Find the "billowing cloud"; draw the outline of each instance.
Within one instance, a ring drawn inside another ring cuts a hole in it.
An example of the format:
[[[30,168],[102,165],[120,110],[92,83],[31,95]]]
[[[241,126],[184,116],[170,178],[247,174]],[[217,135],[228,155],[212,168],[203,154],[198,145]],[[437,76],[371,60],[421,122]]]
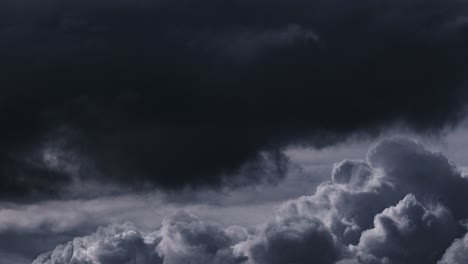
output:
[[[163,221],[161,228],[152,233],[138,233],[142,241],[153,246],[144,248],[161,258],[162,263],[178,264],[183,263],[240,263],[249,264],[294,263],[384,264],[425,263],[464,263],[466,243],[466,209],[462,206],[467,190],[466,180],[452,163],[441,154],[430,151],[420,144],[406,139],[393,138],[380,141],[369,150],[366,160],[358,161],[348,160],[335,164],[331,180],[320,185],[314,194],[285,202],[275,213],[273,217],[255,230],[247,230],[241,227],[226,227],[201,221],[188,213],[180,213]],[[51,260],[53,253],[46,253],[35,260],[39,264]],[[64,246],[59,246],[54,250],[58,256],[64,255]],[[139,254],[125,250],[135,258]],[[55,262],[61,264],[70,262]]]
[[[333,262],[340,253],[335,238],[331,232],[319,219],[296,216],[293,216],[288,218],[276,219],[266,224],[264,228],[255,236],[255,238],[237,246],[237,250],[243,251],[249,263],[268,264],[297,263],[312,263],[323,264]]]
[[[458,264],[467,263],[468,261],[468,257],[467,253],[468,247],[468,234],[466,234],[463,238],[459,239],[456,239],[453,243],[447,250],[440,261],[439,260],[438,264]]]
[[[147,242],[139,231],[134,228],[130,222],[122,225],[114,225],[107,227],[98,229],[98,231],[89,236],[76,238],[72,241],[66,244],[58,246],[55,250],[40,256],[32,263],[36,264],[74,263],[100,263],[104,264],[119,263],[161,263],[160,259],[153,249],[152,241]]]
[[[247,231],[240,227],[233,226],[225,229],[219,225],[201,222],[195,217],[189,214],[182,212],[169,219],[165,220],[161,229],[154,235],[156,239],[160,241],[156,249],[159,255],[163,257],[163,264],[194,263],[205,263],[222,264],[237,263],[236,258],[233,253],[231,246],[238,242],[246,239],[247,235]]]
[[[357,249],[360,261],[365,263],[436,263],[442,253],[458,235],[458,227],[456,222],[448,209],[441,205],[437,204],[428,209],[416,200],[414,195],[408,195],[396,205],[386,209],[381,213],[375,216],[374,221],[374,227],[362,233]]]
[[[0,199],[37,198],[73,183],[78,179],[121,183],[142,188],[155,185],[161,188],[176,189],[188,186],[218,186],[231,183],[250,183],[264,180],[254,175],[268,175],[270,181],[281,179],[284,161],[275,152],[290,144],[303,143],[319,147],[335,143],[356,132],[374,133],[397,121],[412,128],[431,132],[459,120],[463,115],[466,99],[466,72],[468,65],[466,2],[455,0],[366,1],[264,0],[219,2],[211,0],[193,1],[132,1],[128,0],[60,1],[5,0],[0,3],[0,71],[2,83],[0,90],[0,122],[6,126],[0,131]],[[259,166],[247,165],[256,162],[274,165],[276,173],[257,173]],[[63,139],[57,151],[49,153],[51,139]]]
[[[217,264],[239,263],[244,259],[234,255],[232,245],[247,239],[248,233],[244,228],[232,226],[226,229],[219,225],[202,222],[192,215],[185,212],[180,212],[172,217],[164,220],[160,229],[152,233],[144,233],[136,229],[132,224],[128,223],[101,228],[97,232],[85,237],[79,237],[66,244],[58,246],[55,250],[41,255],[32,264],[61,264],[70,263],[83,264],[87,263],[114,264],[122,263],[129,264],[150,264],[210,263]]]

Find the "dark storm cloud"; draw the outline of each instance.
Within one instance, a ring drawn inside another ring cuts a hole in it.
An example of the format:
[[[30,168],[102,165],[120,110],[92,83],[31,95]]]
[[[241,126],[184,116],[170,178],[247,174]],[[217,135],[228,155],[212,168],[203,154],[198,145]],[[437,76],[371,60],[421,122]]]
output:
[[[467,209],[461,205],[466,201],[467,185],[468,180],[441,154],[432,152],[416,142],[402,139],[387,139],[378,143],[369,150],[366,161],[346,161],[336,164],[331,181],[319,185],[315,194],[285,202],[270,220],[256,229],[248,231],[241,227],[232,226],[227,228],[204,222],[186,213],[180,213],[163,221],[161,228],[153,233],[138,233],[144,243],[138,249],[145,249],[145,255],[157,254],[163,264],[176,264],[187,263],[189,259],[194,263],[240,263],[249,264],[280,263],[391,264],[463,263],[467,259],[463,252],[466,248],[466,229]],[[54,263],[60,264],[73,263],[82,264],[90,262],[105,263],[99,256],[104,252],[122,252],[126,262],[118,261],[112,263],[125,263],[132,261],[143,264],[153,262],[137,261],[139,254],[128,251],[127,243],[114,243],[110,246],[96,241],[109,241],[99,232],[89,237],[77,238],[72,242],[81,245],[66,250],[61,246],[37,258],[35,264]],[[62,261],[56,258],[65,254],[72,257]],[[116,239],[125,239],[124,235],[110,235]],[[460,197],[457,201],[452,200],[452,196]],[[125,246],[122,250],[113,249],[120,246]],[[444,177],[447,181],[440,181],[439,177]],[[452,188],[452,192],[444,192],[448,188]],[[463,186],[455,189],[454,184]],[[413,184],[417,180],[422,184]],[[87,244],[80,241],[92,241]]]
[[[256,169],[237,173],[243,164],[258,161],[276,164],[278,175],[282,175],[284,160],[274,152],[289,143],[307,143],[318,147],[330,144],[353,132],[375,132],[383,125],[403,121],[412,128],[426,130],[453,123],[461,117],[466,97],[464,85],[467,65],[467,4],[463,1],[376,1],[280,1],[126,1],[17,1],[7,0],[0,3],[0,81],[0,120],[4,125],[0,135],[1,197],[8,197],[50,192],[79,178],[95,178],[108,181],[148,183],[170,188],[223,184],[226,175],[246,175],[240,182],[258,181]],[[51,169],[49,163],[41,158],[31,161],[30,156],[37,157],[50,138],[65,138],[61,149],[75,157],[86,157],[74,175],[63,169]]]

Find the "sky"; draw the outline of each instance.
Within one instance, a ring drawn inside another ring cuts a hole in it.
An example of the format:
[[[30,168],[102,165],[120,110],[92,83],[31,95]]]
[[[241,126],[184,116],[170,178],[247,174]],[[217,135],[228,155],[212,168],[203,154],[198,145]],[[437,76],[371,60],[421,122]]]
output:
[[[465,204],[468,192],[468,3],[464,0],[197,0],[4,0],[0,2],[0,166],[0,264],[407,264],[468,264],[468,210]]]

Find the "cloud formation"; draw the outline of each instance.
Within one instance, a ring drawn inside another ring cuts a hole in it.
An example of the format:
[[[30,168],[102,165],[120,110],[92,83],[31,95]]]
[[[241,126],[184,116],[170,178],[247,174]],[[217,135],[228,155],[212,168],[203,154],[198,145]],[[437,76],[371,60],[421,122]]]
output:
[[[104,264],[119,263],[145,263],[161,263],[159,258],[151,247],[151,242],[146,242],[139,231],[134,228],[130,222],[122,225],[114,225],[100,229],[95,233],[89,236],[76,238],[72,241],[66,244],[58,246],[54,251],[41,255],[32,263],[45,263],[49,264],[60,263],[100,263]]]
[[[32,264],[93,263],[107,264],[126,263],[140,264],[151,263],[155,264],[202,263],[211,263],[215,264],[230,263],[240,263],[244,259],[235,256],[231,246],[241,241],[246,240],[248,235],[245,229],[233,226],[225,229],[219,225],[202,222],[194,216],[184,212],[180,212],[172,217],[164,220],[160,229],[152,233],[145,234],[137,230],[132,224],[128,223],[101,228],[97,232],[85,237],[75,238],[72,242],[59,246],[53,251],[40,255]]]
[[[364,231],[361,235],[359,243],[356,247],[361,262],[370,263],[436,263],[442,253],[458,234],[457,223],[454,219],[449,210],[440,204],[433,205],[432,208],[427,208],[416,200],[415,196],[409,194],[395,206],[386,209],[381,213],[374,217],[374,228]]]
[[[468,234],[466,234],[463,238],[455,240],[453,243],[447,250],[440,261],[439,260],[438,264],[457,264],[466,263],[468,260],[468,255],[466,254],[468,247]]]
[[[313,218],[294,216],[280,219],[276,219],[266,224],[265,226],[253,239],[238,245],[238,249],[245,255],[248,263],[269,264],[294,263],[332,263],[340,253],[333,235],[327,227],[318,218]]]
[[[467,37],[467,2],[455,0],[367,1],[265,0],[219,2],[211,0],[193,1],[106,1],[57,1],[6,0],[0,3],[0,71],[2,82],[0,93],[0,122],[7,125],[0,133],[0,199],[39,196],[75,182],[75,177],[140,186],[154,185],[171,189],[189,186],[216,186],[237,181],[235,174],[243,182],[259,182],[256,171],[242,170],[243,165],[257,161],[276,165],[280,174],[262,173],[274,179],[281,178],[282,162],[276,163],[275,151],[289,144],[304,143],[319,147],[336,142],[355,132],[372,133],[394,122],[401,122],[417,130],[432,131],[457,121],[462,116],[466,101]],[[51,137],[64,139],[59,145],[58,160],[79,169],[74,171],[51,165],[51,157],[44,159],[44,149],[49,149]]]
[[[80,247],[94,249],[85,253],[98,263],[106,263],[98,258],[99,254],[114,251],[114,247],[122,245],[129,248],[115,251],[124,252],[122,259],[140,264],[159,263],[179,264],[184,263],[242,263],[246,264],[297,263],[373,264],[436,263],[465,263],[467,209],[462,204],[468,189],[467,180],[448,159],[439,153],[432,152],[417,142],[399,138],[383,139],[370,148],[366,160],[357,161],[347,160],[335,164],[331,180],[320,185],[314,194],[285,202],[270,220],[255,230],[248,230],[237,226],[226,227],[201,221],[192,215],[182,212],[163,221],[161,228],[152,233],[134,232],[140,238],[130,241],[143,241],[137,248],[145,251],[144,256],[158,256],[160,262],[147,262],[137,259],[138,254],[131,250],[135,244],[127,243],[113,243],[112,247],[95,242],[106,237],[108,233],[98,232],[90,237],[104,237],[99,239],[78,238],[73,241],[93,241],[90,246]],[[58,256],[67,255],[66,246],[59,246],[53,251],[39,256],[33,264],[53,263],[58,264],[74,263],[79,264],[88,262],[76,262],[58,261]],[[120,239],[133,236],[112,236]]]

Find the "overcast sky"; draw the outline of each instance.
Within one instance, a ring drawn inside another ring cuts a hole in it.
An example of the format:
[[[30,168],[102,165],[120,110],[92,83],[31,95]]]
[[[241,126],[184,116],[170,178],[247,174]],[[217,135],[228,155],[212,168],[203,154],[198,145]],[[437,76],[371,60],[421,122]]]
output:
[[[468,206],[468,121],[466,113],[468,102],[468,3],[464,0],[229,0],[115,0],[4,0],[0,2],[0,166],[0,264],[315,264],[449,264],[468,263]]]

